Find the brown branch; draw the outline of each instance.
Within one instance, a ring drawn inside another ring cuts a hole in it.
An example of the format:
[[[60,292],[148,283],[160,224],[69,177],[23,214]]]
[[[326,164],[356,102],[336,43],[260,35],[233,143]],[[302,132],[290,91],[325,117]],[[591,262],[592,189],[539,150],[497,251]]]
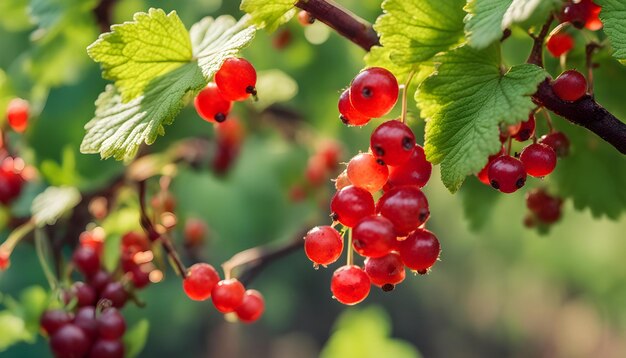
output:
[[[549,17],[543,26],[540,32],[537,36],[531,35],[534,40],[530,55],[526,63],[534,64],[538,66],[543,67],[543,51],[544,41],[547,35],[554,18],[551,13]]]

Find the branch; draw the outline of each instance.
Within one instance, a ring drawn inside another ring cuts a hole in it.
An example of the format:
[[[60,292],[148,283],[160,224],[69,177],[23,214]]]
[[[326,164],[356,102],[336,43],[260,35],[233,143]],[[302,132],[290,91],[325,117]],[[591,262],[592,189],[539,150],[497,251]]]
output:
[[[556,97],[547,79],[539,86],[538,90],[533,96],[533,100],[544,107],[574,123],[584,127],[599,136],[622,153],[626,155],[626,125],[609,112],[588,95],[573,103],[565,102]],[[296,6],[311,13],[315,17],[337,31],[341,35],[368,51],[373,45],[379,45],[379,40],[371,25],[355,15],[339,7],[330,1],[318,0],[301,0],[296,3]],[[551,16],[538,35],[534,37],[534,44],[528,62],[542,66],[542,54],[544,41],[553,20]]]
[[[93,11],[95,17],[97,22],[100,26],[101,32],[108,32],[110,29],[111,24],[112,26],[111,19],[112,14],[114,3],[115,5],[116,0],[101,0],[98,5]]]

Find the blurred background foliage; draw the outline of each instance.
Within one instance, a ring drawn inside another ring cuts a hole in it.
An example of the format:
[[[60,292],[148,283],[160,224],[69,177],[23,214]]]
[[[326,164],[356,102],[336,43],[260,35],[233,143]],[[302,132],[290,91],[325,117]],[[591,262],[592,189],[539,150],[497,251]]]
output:
[[[552,183],[532,179],[526,189],[545,184],[557,192],[586,192],[595,215],[589,209],[577,211],[571,199],[566,201],[563,219],[543,235],[523,227],[524,192],[503,196],[469,178],[460,195],[453,196],[442,186],[436,170],[426,190],[432,210],[428,228],[438,235],[443,247],[441,261],[428,276],[409,277],[390,294],[375,289],[360,307],[344,307],[330,298],[329,283],[332,269],[313,270],[303,252],[297,252],[266,269],[251,286],[264,293],[267,304],[265,316],[255,325],[230,324],[207,303],[190,302],[180,288],[180,280],[170,271],[163,283],[152,285],[140,294],[146,308],[128,307],[124,310],[131,326],[146,317],[151,324],[142,357],[167,357],[182,353],[189,357],[382,357],[626,357],[626,240],[623,198],[626,190],[615,192],[605,183],[619,179],[626,165],[623,158],[583,130],[558,119],[555,124],[578,143],[593,142],[605,155],[589,154],[588,165],[603,161],[609,165],[591,169],[575,156],[560,161]],[[273,35],[261,31],[244,54],[260,71],[280,69],[279,79],[270,82],[271,93],[288,88],[294,98],[262,112],[251,103],[235,105],[235,114],[247,127],[245,143],[237,160],[227,175],[217,176],[208,167],[199,170],[180,166],[172,185],[179,223],[192,216],[207,220],[212,234],[199,256],[216,265],[242,250],[257,245],[288,240],[306,227],[329,222],[326,211],[332,183],[295,204],[289,197],[289,188],[302,180],[307,161],[319,142],[332,137],[344,145],[343,161],[366,148],[374,123],[364,128],[345,128],[337,118],[337,96],[362,66],[363,51],[318,23],[303,30],[294,20]],[[9,98],[18,96],[29,99],[38,115],[24,138],[11,137],[29,164],[36,165],[42,176],[11,209],[12,215],[26,215],[32,197],[48,184],[72,184],[85,191],[101,188],[124,170],[121,163],[78,152],[84,125],[93,115],[95,99],[104,87],[98,66],[90,61],[84,49],[101,32],[92,14],[94,0],[1,0],[0,7],[0,98],[0,114]],[[0,354],[4,357],[45,357],[49,350],[32,322],[47,303],[45,279],[31,244],[18,245],[9,270],[0,274]],[[207,15],[231,14],[241,16],[237,1],[205,0],[177,2],[158,0],[119,0],[114,7],[113,24],[131,20],[133,13],[155,7],[177,11],[187,27]],[[607,55],[599,55],[596,88],[597,100],[620,118],[626,118],[626,70]],[[203,122],[189,105],[149,151],[159,153],[180,139],[192,136],[214,138],[213,125]],[[136,196],[129,192],[124,205],[107,223],[110,234],[138,227]],[[504,46],[505,61],[510,64],[523,62],[532,43],[524,31],[516,30]],[[379,0],[345,0],[340,3],[373,22],[381,10]],[[409,124],[418,132],[423,131],[423,122],[416,116]],[[58,3],[72,11],[54,12],[45,6]],[[574,65],[584,59],[582,49],[572,55]],[[558,63],[549,59],[548,68],[556,75]],[[24,341],[5,350],[12,339]],[[585,146],[574,147],[573,151],[586,152]],[[10,216],[5,208],[3,222]]]

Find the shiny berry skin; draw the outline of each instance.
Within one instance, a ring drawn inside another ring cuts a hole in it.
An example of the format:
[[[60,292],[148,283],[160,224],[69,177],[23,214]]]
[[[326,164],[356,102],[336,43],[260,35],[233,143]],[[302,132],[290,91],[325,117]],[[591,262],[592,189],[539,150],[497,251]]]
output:
[[[527,121],[521,122],[518,131],[514,134],[511,135],[515,140],[519,142],[523,142],[529,139],[534,136],[535,132],[536,123],[535,116],[531,114]]]
[[[262,295],[259,291],[250,289],[245,291],[243,301],[241,305],[235,310],[235,312],[239,320],[246,323],[250,323],[256,321],[261,317],[263,313],[265,308],[265,304],[264,299]]]
[[[101,294],[101,299],[106,299],[110,300],[113,307],[119,308],[123,307],[126,302],[128,298],[128,295],[121,282],[111,282],[104,288]]]
[[[218,88],[224,99],[231,101],[240,101],[246,99],[252,94],[256,95],[256,87],[257,76],[256,71],[251,63],[242,58],[231,57],[225,60],[220,68],[214,76],[214,81]]]
[[[110,274],[103,270],[101,270],[97,272],[97,273],[90,277],[88,281],[91,287],[95,289],[97,294],[99,295],[110,282],[112,282],[112,278]]]
[[[569,153],[570,142],[566,135],[562,132],[553,132],[548,134],[541,137],[538,142],[549,146],[556,152],[557,157],[566,157]]]
[[[375,192],[381,189],[385,184],[389,176],[389,172],[388,168],[385,164],[378,160],[371,153],[360,153],[352,158],[347,165],[347,174],[350,181],[353,185],[364,189],[370,192]]]
[[[380,124],[372,133],[370,140],[370,148],[373,154],[377,159],[381,159],[386,164],[392,166],[397,166],[406,162],[411,156],[416,144],[414,134],[410,128],[400,121],[395,120],[391,120]]]
[[[59,329],[63,326],[71,322],[73,318],[72,314],[60,309],[51,310],[45,311],[42,315],[40,319],[40,324],[42,329],[49,335],[53,335]]]
[[[371,67],[360,72],[353,80],[350,87],[350,102],[355,109],[362,114],[371,118],[377,118],[389,113],[394,106],[398,98],[399,87],[396,79],[394,75],[386,69],[378,67]]]
[[[97,339],[99,340],[95,341],[87,358],[124,358],[124,346],[121,340]]]
[[[220,280],[219,274],[212,265],[205,263],[197,263],[190,267],[187,272],[187,275],[183,281],[183,290],[190,299],[198,301],[202,301],[210,298],[212,289]]]
[[[544,144],[536,143],[529,145],[522,150],[520,157],[528,175],[535,177],[543,177],[550,174],[556,166],[557,159],[556,154],[552,148]]]
[[[7,156],[2,162],[0,169],[0,203],[7,205],[14,201],[20,194],[22,190],[24,182],[19,170],[15,166],[16,159]]]
[[[416,145],[408,160],[399,166],[393,166],[389,167],[389,177],[385,189],[387,190],[396,187],[414,185],[420,187],[420,188],[426,185],[430,178],[432,171],[432,164],[426,160],[424,150],[421,146]]]
[[[488,176],[488,171],[489,167],[494,160],[504,154],[504,147],[502,147],[502,149],[496,154],[492,155],[488,157],[488,161],[487,163],[480,172],[476,174],[478,179],[483,183],[487,185],[491,185]]]
[[[569,22],[577,28],[581,29],[585,27],[590,30],[595,31],[601,29],[603,26],[599,18],[599,14],[601,10],[601,7],[597,5],[591,0],[583,0],[576,3],[571,1],[567,3],[562,12],[561,19],[564,22]]]
[[[99,271],[100,267],[100,259],[98,254],[93,248],[84,246],[79,246],[73,253],[72,260],[77,269],[87,277],[90,277]]]
[[[88,285],[83,282],[75,282],[70,289],[71,295],[77,299],[77,303],[78,307],[89,306],[95,305],[97,298],[96,296],[97,294],[94,288]]]
[[[424,229],[417,229],[404,240],[398,242],[398,252],[404,264],[410,269],[416,271],[422,271],[430,269],[434,265],[438,258],[440,253],[440,243],[433,233]]]
[[[327,265],[336,261],[341,255],[344,245],[341,235],[333,228],[329,226],[318,226],[309,230],[304,238],[305,241],[304,246],[305,252],[308,258],[316,265]]]
[[[64,358],[82,358],[87,354],[90,348],[90,339],[82,329],[75,325],[70,323],[65,325],[59,329],[51,336],[50,343],[51,348],[55,357]]]
[[[217,86],[214,82],[210,82],[203,90],[199,92],[194,101],[194,105],[199,116],[209,122],[221,122],[225,121],[232,107],[232,102],[224,98],[220,92]]]
[[[346,265],[337,269],[333,274],[331,281],[331,291],[335,299],[346,305],[354,305],[364,300],[369,294],[371,285],[369,277],[363,269],[354,265]]]
[[[352,240],[355,251],[359,254],[366,257],[380,257],[388,254],[394,248],[396,237],[393,223],[388,219],[382,216],[374,215],[363,218],[356,224],[352,230]]]
[[[352,227],[362,218],[374,214],[375,208],[373,197],[367,190],[351,185],[336,192],[331,201],[330,209],[331,208],[333,219],[348,227]]]
[[[299,23],[303,26],[308,26],[314,23],[315,19],[312,15],[312,14],[307,11],[303,10],[302,10],[298,12],[297,18]]]
[[[549,37],[546,44],[548,51],[552,56],[557,58],[564,54],[568,53],[572,49],[574,45],[574,40],[569,34],[565,33],[558,33]]]
[[[349,126],[362,126],[368,123],[371,119],[371,118],[360,113],[353,107],[350,101],[350,89],[345,89],[342,93],[339,98],[338,104],[338,108],[340,115],[340,120],[345,124]]]
[[[103,311],[97,318],[99,335],[101,338],[108,339],[118,339],[122,337],[126,329],[126,324],[124,319],[117,309],[113,308],[108,308]]]
[[[393,252],[378,258],[368,258],[365,260],[364,267],[365,271],[369,276],[372,283],[377,286],[382,287],[384,291],[390,291],[396,285],[402,282],[405,278],[405,269],[403,261],[398,253]]]
[[[75,317],[73,322],[76,326],[80,327],[90,340],[91,341],[95,340],[98,336],[98,323],[96,319],[96,310],[94,306],[86,306],[78,309]]]
[[[29,104],[27,101],[20,98],[13,98],[9,103],[7,109],[7,119],[9,124],[13,130],[19,133],[23,133],[27,129],[28,125],[29,111]]]
[[[492,187],[504,193],[512,193],[523,187],[526,181],[527,174],[523,164],[520,160],[508,155],[502,155],[491,162],[488,169],[488,177]]]
[[[553,90],[558,97],[564,101],[572,102],[576,101],[585,95],[587,90],[587,83],[585,77],[579,72],[575,70],[567,70],[559,75],[552,83]]]
[[[415,186],[405,186],[388,190],[379,200],[376,207],[377,212],[392,222],[397,236],[402,237],[407,235],[425,222],[429,217],[430,213],[427,198],[419,188]]]
[[[245,289],[243,285],[239,280],[233,278],[230,279],[219,281],[214,287],[211,294],[213,303],[217,310],[223,313],[229,313],[234,311],[242,304],[244,299]]]

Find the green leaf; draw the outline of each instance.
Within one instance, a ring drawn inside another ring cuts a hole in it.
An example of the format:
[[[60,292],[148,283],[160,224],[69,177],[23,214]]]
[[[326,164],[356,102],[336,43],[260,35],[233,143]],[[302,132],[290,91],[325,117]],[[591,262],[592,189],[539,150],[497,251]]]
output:
[[[0,25],[12,31],[21,31],[30,28],[32,24],[28,15],[28,6],[29,0],[2,0],[0,3]]]
[[[467,175],[477,173],[486,164],[488,156],[498,151],[500,147],[498,124],[502,122],[511,124],[527,119],[530,112],[535,106],[530,97],[546,75],[542,68],[532,65],[526,64],[513,67],[503,74],[501,69],[499,47],[494,45],[480,52],[466,45],[440,56],[435,60],[440,63],[435,75],[428,78],[421,85],[415,97],[423,117],[427,119],[425,145],[425,149],[428,159],[434,164],[441,164],[442,181],[451,192],[457,192]]]
[[[199,67],[194,63],[189,63],[169,73],[155,79],[148,85],[144,94],[127,103],[123,103],[122,98],[115,87],[109,84],[96,101],[96,116],[85,125],[86,134],[80,146],[81,153],[99,153],[105,159],[112,156],[119,160],[123,159],[129,161],[136,155],[140,145],[144,143],[151,144],[155,141],[158,135],[164,135],[164,125],[170,125],[184,104],[183,99],[188,92],[196,93],[206,84]]]
[[[495,204],[503,195],[489,186],[482,183],[476,178],[471,178],[464,182],[459,192],[461,196],[464,214],[464,216],[468,221],[470,230],[475,232],[481,230],[488,221],[492,219],[492,215]]]
[[[76,188],[70,187],[49,187],[35,198],[32,203],[31,210],[32,216],[37,226],[41,227],[54,224],[58,219],[71,210],[80,202],[81,198],[80,192]]]
[[[272,32],[276,30],[279,26],[287,22],[292,18],[296,11],[294,7],[295,0],[243,0],[240,5],[240,9],[251,15],[252,19],[251,21],[260,28],[265,28],[267,31]]]
[[[40,286],[32,286],[23,290],[20,294],[20,300],[22,311],[22,317],[25,323],[25,327],[33,339],[37,336],[40,326],[40,318],[47,307],[48,303],[48,293]]]
[[[259,94],[259,99],[253,105],[260,111],[275,103],[288,101],[294,97],[298,91],[298,84],[294,79],[282,71],[274,69],[274,70],[259,71],[256,87]]]
[[[174,10],[166,15],[163,10],[151,8],[147,13],[136,13],[133,21],[111,26],[112,31],[101,35],[87,50],[90,57],[95,61],[101,64],[104,78],[114,81],[121,95],[122,102],[126,103],[142,95],[150,82],[156,78],[165,75],[191,61],[192,57],[192,50],[190,36]]]
[[[208,82],[226,59],[237,55],[239,51],[250,43],[254,37],[257,28],[248,25],[249,16],[244,16],[238,21],[229,15],[224,15],[215,19],[207,17],[192,26],[190,33],[193,49],[194,58],[198,58],[198,64]]]
[[[389,51],[389,58],[398,66],[405,67],[409,70],[420,63],[429,60],[439,52],[446,51],[462,42],[464,33],[463,26],[463,19],[465,15],[463,8],[465,0],[387,0],[383,2],[382,7],[385,13],[377,19],[374,28],[380,35],[380,40],[383,47]]]
[[[123,342],[125,347],[125,358],[132,358],[136,357],[140,354],[144,347],[146,343],[148,337],[149,329],[149,323],[147,319],[143,319],[136,324],[126,332],[123,338]]]
[[[28,340],[30,336],[26,329],[24,320],[20,317],[8,311],[0,311],[0,352],[4,351],[11,346],[22,341]]]
[[[465,20],[466,24],[465,28],[468,41],[472,47],[479,49],[485,48],[498,39],[502,37],[503,30],[509,27],[514,23],[522,22],[531,16],[537,7],[541,4],[542,0],[469,0],[466,9],[468,14]]]
[[[607,35],[614,51],[613,56],[618,59],[621,63],[626,65],[626,3],[622,0],[596,0],[595,2],[603,8],[600,13],[600,17],[604,25],[604,31]]]
[[[78,19],[84,16],[90,16],[90,12],[98,5],[98,0],[32,0],[30,4],[30,14],[33,19],[38,25],[41,30],[52,32],[63,26],[69,22],[68,20]]]
[[[73,147],[68,145],[63,148],[61,161],[61,165],[51,160],[44,160],[40,166],[40,170],[47,182],[54,186],[76,186],[80,183],[82,179],[76,169],[76,160]]]

